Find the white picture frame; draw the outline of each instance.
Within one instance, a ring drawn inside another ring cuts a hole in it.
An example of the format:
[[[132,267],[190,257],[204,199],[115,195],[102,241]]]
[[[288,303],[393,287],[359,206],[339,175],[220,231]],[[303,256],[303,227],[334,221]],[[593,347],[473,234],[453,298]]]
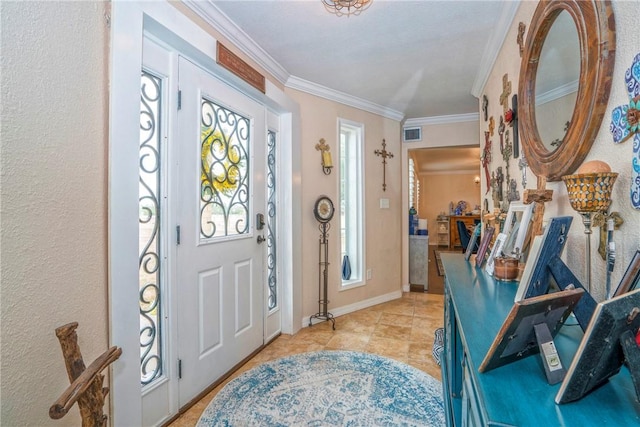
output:
[[[530,283],[534,268],[538,261],[544,238],[541,234],[540,236],[534,236],[529,252],[521,278],[514,300],[514,302],[521,301],[526,293]]]
[[[518,257],[522,255],[531,223],[533,208],[533,204],[526,204],[519,202],[510,203],[508,212],[504,224],[502,232],[507,236],[502,250],[505,256],[514,257]]]
[[[487,273],[493,276],[494,270],[494,266],[495,258],[501,254],[503,246],[507,238],[507,235],[503,233],[499,233],[495,241],[486,263],[485,270]]]

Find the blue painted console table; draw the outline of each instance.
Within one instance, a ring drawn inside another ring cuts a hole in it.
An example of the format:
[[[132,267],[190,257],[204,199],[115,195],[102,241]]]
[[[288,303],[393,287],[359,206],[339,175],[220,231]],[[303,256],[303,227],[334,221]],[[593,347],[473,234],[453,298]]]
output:
[[[442,362],[443,391],[449,426],[554,426],[640,426],[640,404],[637,400],[631,378],[626,367],[602,386],[576,402],[558,405],[553,401],[561,384],[551,385],[547,383],[540,356],[536,354],[485,373],[479,373],[478,369],[513,304],[518,283],[496,281],[482,269],[476,268],[474,256],[468,263],[462,254],[442,253],[441,257],[445,272],[445,335]],[[584,334],[571,316],[554,340],[564,366],[568,368]]]

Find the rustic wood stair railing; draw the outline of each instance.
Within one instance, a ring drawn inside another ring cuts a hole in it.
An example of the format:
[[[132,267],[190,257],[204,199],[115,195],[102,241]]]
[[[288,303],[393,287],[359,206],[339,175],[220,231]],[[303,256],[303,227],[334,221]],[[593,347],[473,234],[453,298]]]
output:
[[[100,372],[121,356],[122,349],[115,346],[111,347],[86,368],[77,341],[77,335],[75,331],[78,326],[78,322],[73,322],[55,329],[56,335],[59,339],[69,378],[71,383],[49,410],[49,416],[53,419],[62,419],[77,400],[82,420],[82,427],[101,427],[107,425],[107,416],[103,414],[104,400],[109,391],[108,387],[102,387],[104,376]]]

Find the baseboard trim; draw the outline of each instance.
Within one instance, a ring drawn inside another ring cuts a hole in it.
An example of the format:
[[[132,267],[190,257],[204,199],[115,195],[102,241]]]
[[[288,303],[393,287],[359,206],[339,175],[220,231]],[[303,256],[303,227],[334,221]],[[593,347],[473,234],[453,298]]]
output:
[[[403,285],[403,290],[399,290],[368,299],[344,306],[328,310],[335,317],[337,317],[379,304],[401,298],[403,293],[404,287]],[[308,327],[311,315],[302,318],[302,327]],[[408,287],[405,292],[409,292]]]

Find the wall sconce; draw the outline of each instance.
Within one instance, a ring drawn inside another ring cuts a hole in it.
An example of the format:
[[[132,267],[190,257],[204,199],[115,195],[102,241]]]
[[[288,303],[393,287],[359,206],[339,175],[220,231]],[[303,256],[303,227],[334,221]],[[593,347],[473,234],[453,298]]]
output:
[[[480,178],[479,176],[475,176],[474,181],[475,184],[478,185],[480,184]]]
[[[330,146],[326,143],[324,138],[321,138],[318,144],[315,145],[315,149],[318,151],[321,151],[321,163],[324,175],[329,175],[333,166],[330,151]]]

